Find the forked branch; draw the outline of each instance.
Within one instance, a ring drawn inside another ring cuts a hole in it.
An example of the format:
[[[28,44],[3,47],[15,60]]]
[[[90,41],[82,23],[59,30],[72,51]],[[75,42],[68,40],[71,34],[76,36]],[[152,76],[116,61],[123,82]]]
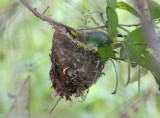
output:
[[[69,28],[75,31],[78,30],[90,30],[102,28],[106,28],[108,26],[101,26],[89,28],[85,28],[75,29],[62,23],[58,22],[55,20],[44,15],[44,13],[40,13],[37,9],[32,7],[27,0],[20,0],[33,14],[42,20],[48,22],[51,26],[55,27],[56,26],[60,26]],[[118,24],[121,26],[129,26],[127,27],[135,26],[139,26],[143,24],[141,23],[137,24],[130,24],[132,25]],[[122,37],[120,36],[118,35],[118,37]]]
[[[67,27],[72,29],[74,29],[66,25],[56,21],[56,20],[53,19],[48,17],[41,13],[37,11],[37,9],[32,7],[27,0],[20,0],[33,14],[42,20],[47,22],[52,26],[54,27],[57,26]]]

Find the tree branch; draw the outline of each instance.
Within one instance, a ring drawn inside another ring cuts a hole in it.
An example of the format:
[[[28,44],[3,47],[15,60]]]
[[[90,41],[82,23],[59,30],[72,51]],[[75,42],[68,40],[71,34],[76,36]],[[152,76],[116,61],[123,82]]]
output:
[[[52,26],[54,27],[57,26],[67,27],[73,30],[74,30],[76,29],[74,29],[75,28],[73,28],[66,25],[62,23],[58,22],[55,20],[46,16],[43,14],[37,11],[37,9],[32,7],[28,2],[27,0],[20,0],[22,4],[23,4],[36,16],[42,20],[47,22]],[[101,26],[90,28],[81,28],[77,29],[76,30],[90,30],[102,28],[106,28],[107,26],[106,24],[105,26]],[[143,24],[144,23],[141,23],[137,24],[132,24],[128,25],[122,24],[118,24],[121,26],[125,26],[129,27],[134,26],[139,26]]]
[[[44,12],[43,14],[37,11],[37,9],[32,7],[28,2],[27,0],[20,0],[33,14],[42,20],[47,22],[52,26],[55,28],[57,27],[55,26],[60,26],[69,28],[75,31],[78,30],[76,31],[85,30],[90,30],[104,28],[108,27],[108,25],[95,27],[89,28],[83,28],[75,29],[66,25],[62,23],[58,22],[55,20],[44,15],[44,14],[48,8],[47,6],[47,8]],[[121,26],[125,26],[129,27],[134,26],[139,26],[143,24],[144,23],[140,23],[136,24],[132,24],[128,25],[124,24],[118,24]],[[126,35],[124,35],[118,34],[118,37],[126,37]]]
[[[37,9],[32,7],[28,2],[27,0],[20,0],[22,4],[23,4],[36,16],[42,20],[48,22],[51,26],[55,27],[58,26],[67,27],[74,30],[74,29],[66,25],[56,21],[56,20],[50,18],[37,11]]]
[[[140,23],[136,24],[118,24],[121,26],[131,27],[134,26],[140,26],[144,24],[145,23]]]
[[[79,28],[76,30],[90,30],[97,29],[104,28],[108,27],[108,25],[104,25],[104,26],[93,27],[89,28]],[[145,23],[139,23],[137,24],[119,24],[119,26],[124,26],[129,27],[136,26],[140,26],[144,24]]]
[[[77,31],[80,30],[78,31],[83,30],[92,30],[96,29],[105,28],[109,26],[107,25],[103,26],[100,26],[88,28],[78,28],[76,29]]]

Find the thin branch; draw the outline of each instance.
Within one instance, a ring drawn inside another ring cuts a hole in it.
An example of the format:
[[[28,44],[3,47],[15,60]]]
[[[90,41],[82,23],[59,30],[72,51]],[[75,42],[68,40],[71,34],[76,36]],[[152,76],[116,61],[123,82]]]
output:
[[[91,14],[90,17],[95,24],[98,25],[100,24],[98,23],[97,22],[92,16]]]
[[[73,30],[74,30],[74,29],[66,25],[56,21],[56,20],[50,18],[37,11],[37,9],[32,7],[28,2],[27,0],[20,0],[33,14],[42,20],[47,22],[52,26],[54,27],[57,26],[67,27]]]
[[[118,86],[118,73],[117,72],[115,63],[111,60],[110,60],[112,63],[114,67],[116,75],[116,85],[115,89],[112,93],[112,94],[116,94]]]
[[[49,8],[49,6],[48,6],[43,13],[44,15]]]
[[[107,26],[108,25],[104,26],[101,26],[89,28],[80,28],[76,29],[77,31],[86,30],[93,30],[97,29],[106,28]],[[117,37],[119,37],[123,38],[127,36],[127,35],[118,34]]]
[[[139,23],[137,24],[129,24],[131,25],[125,24],[118,24],[121,26],[129,27],[136,26],[140,26],[144,24],[145,23]]]
[[[109,26],[107,25],[103,26],[100,26],[88,28],[79,28],[75,29],[78,31],[85,30],[92,30],[96,29],[105,28]]]
[[[108,25],[104,25],[104,26],[93,27],[89,28],[79,28],[76,30],[90,30],[97,29],[104,28],[108,27]],[[125,24],[119,24],[119,26],[124,26],[129,27],[136,26],[140,26],[144,24],[145,23],[140,23],[136,24],[129,24],[131,25]]]
[[[121,58],[115,57],[110,57],[113,59],[117,61],[119,60],[120,61],[128,62],[128,60],[125,60]],[[137,64],[137,62],[130,61],[132,62],[130,63]]]
[[[112,59],[117,60],[128,62],[128,61],[121,58],[115,57],[111,57]]]
[[[59,97],[59,98],[54,106],[50,111],[49,114],[51,114],[61,99],[61,97]]]
[[[27,0],[20,0],[33,14],[42,20],[48,22],[51,26],[55,27],[58,26],[67,27],[75,31],[76,29],[77,31],[84,30],[90,30],[104,28],[108,27],[108,25],[95,27],[89,28],[83,28],[75,29],[66,25],[62,23],[58,22],[55,20],[44,15],[44,14],[47,10],[49,7],[47,7],[47,8],[43,13],[43,14],[37,11],[37,9],[32,7],[28,2]],[[138,24],[130,24],[132,25],[118,24],[121,26],[128,26],[129,27],[134,26],[138,26],[143,24],[144,23],[140,23]],[[118,37],[124,37],[127,35],[122,35],[118,34]]]

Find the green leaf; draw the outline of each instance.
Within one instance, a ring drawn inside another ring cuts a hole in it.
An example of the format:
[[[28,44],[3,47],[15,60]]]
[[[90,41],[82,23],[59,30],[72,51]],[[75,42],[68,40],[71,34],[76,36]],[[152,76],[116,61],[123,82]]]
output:
[[[132,67],[134,67],[137,65],[133,63],[132,62],[138,63],[138,62],[142,64],[144,66],[148,68],[146,65],[143,53],[146,52],[147,46],[146,38],[144,33],[142,27],[140,27],[136,29],[129,33],[125,40],[126,40],[126,45],[128,50],[129,56],[130,58]],[[126,50],[125,50],[123,45],[122,44],[120,51],[120,57],[125,60],[127,60],[127,54]]]
[[[125,87],[130,83],[130,78],[131,70],[130,61],[128,61],[128,75],[127,84],[126,82]]]
[[[154,72],[151,72],[155,79],[155,80],[159,87],[159,92],[160,90],[160,78],[158,78]]]
[[[114,67],[116,75],[116,85],[115,89],[112,93],[112,94],[116,94],[118,86],[118,73],[117,72],[115,63],[111,60],[112,63]]]
[[[124,59],[122,60],[127,60],[131,62],[132,63],[136,63],[143,67],[144,68],[152,72],[153,76],[154,76],[156,81],[160,88],[160,75],[159,70],[160,64],[158,60],[156,58],[152,52],[152,48],[151,50],[147,45],[147,43],[145,35],[141,27],[136,29],[130,33],[128,35],[125,40],[126,49],[124,45],[121,46],[120,53],[120,58]],[[137,43],[144,44],[146,45],[140,45]],[[127,82],[128,84],[129,82],[129,78]],[[129,59],[128,57],[129,54]],[[132,66],[133,68],[133,65]]]
[[[63,2],[65,2],[73,7],[83,14],[84,12],[76,3],[71,0],[66,0]]]
[[[151,18],[156,19],[156,18],[160,18],[160,5],[156,2],[152,0],[147,0],[149,10],[151,17]]]
[[[138,28],[137,28],[131,32],[130,31],[129,35],[126,37],[129,38],[135,43],[142,43],[146,44],[146,39],[145,35],[143,31],[143,29],[144,28],[140,27]]]
[[[117,26],[118,28],[118,16],[116,12],[112,7],[108,6],[106,9],[107,17],[107,21],[108,27],[107,27],[110,38],[113,39],[116,37],[117,37],[118,33]]]
[[[88,0],[83,0],[83,1],[85,5],[86,10],[88,7]]]
[[[123,44],[121,47],[120,52],[120,58],[122,58],[124,60],[129,60],[128,58],[128,54],[131,62],[132,63],[137,63],[138,60],[141,55],[141,51],[140,53],[132,42],[128,42],[124,45],[126,45],[126,48]]]
[[[103,61],[107,61],[113,54],[113,47],[111,46],[108,46],[104,47],[98,47],[98,52]]]
[[[136,29],[130,33],[129,34],[126,38],[127,38],[132,41],[132,42],[136,47],[137,49],[146,50],[147,46],[147,42],[146,37],[144,31],[142,27],[140,27]]]
[[[152,68],[149,61],[147,61],[149,60],[145,58],[147,58],[146,55],[148,55],[147,52],[148,54],[147,50],[145,53],[147,54],[142,53],[144,54],[142,54],[143,56],[140,56],[139,60],[136,62],[143,67],[148,70],[152,70],[150,69]],[[146,56],[144,56],[144,55],[145,55]]]
[[[117,2],[117,8],[125,10],[129,12],[138,17],[140,17],[140,15],[136,10],[126,3],[124,2]]]
[[[114,9],[116,9],[116,6],[117,0],[106,0],[107,2],[107,6],[109,6],[113,8]]]
[[[125,45],[121,45],[120,52],[120,58],[124,60],[128,60],[127,56],[127,52],[124,46]]]
[[[93,32],[89,34],[85,39],[86,42],[94,44],[96,47],[101,47],[108,46],[112,44],[112,41],[105,33],[101,32]]]
[[[140,40],[139,38],[141,37],[142,38],[140,34],[139,37],[133,35],[137,35],[136,31],[141,31],[140,29],[137,29],[135,30],[128,35],[127,39],[125,45],[126,43],[126,48],[122,44],[120,51],[120,58],[124,59],[122,60],[127,60],[131,62],[132,63],[136,63],[143,67],[144,68],[152,72],[153,76],[154,76],[156,81],[160,88],[160,75],[159,71],[157,67],[160,67],[160,65],[158,61],[151,52],[152,52],[151,49],[147,48],[147,46],[145,47],[141,47],[138,45],[134,44],[134,42],[138,42],[142,43],[146,42],[144,38],[144,40]],[[127,84],[129,83],[129,79],[128,78]],[[127,57],[129,54],[129,58]],[[142,32],[140,33],[144,34]],[[129,69],[128,72],[129,74]],[[136,39],[137,37],[138,39]]]
[[[128,76],[127,83],[125,84],[125,88],[130,82],[130,73],[131,67],[130,63],[131,63],[128,49],[125,43],[122,43],[122,45],[123,45],[126,52],[126,54],[128,61]]]

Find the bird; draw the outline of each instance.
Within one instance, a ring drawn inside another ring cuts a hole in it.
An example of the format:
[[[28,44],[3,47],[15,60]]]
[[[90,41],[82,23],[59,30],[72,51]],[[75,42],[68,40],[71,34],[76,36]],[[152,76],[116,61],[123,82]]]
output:
[[[86,44],[86,45],[91,43],[92,44],[96,47],[104,47],[112,44],[113,41],[112,40],[106,33],[99,30],[83,31],[78,31],[74,29],[68,28],[67,26],[66,31],[67,32],[68,32],[74,40],[77,40],[85,44]]]

